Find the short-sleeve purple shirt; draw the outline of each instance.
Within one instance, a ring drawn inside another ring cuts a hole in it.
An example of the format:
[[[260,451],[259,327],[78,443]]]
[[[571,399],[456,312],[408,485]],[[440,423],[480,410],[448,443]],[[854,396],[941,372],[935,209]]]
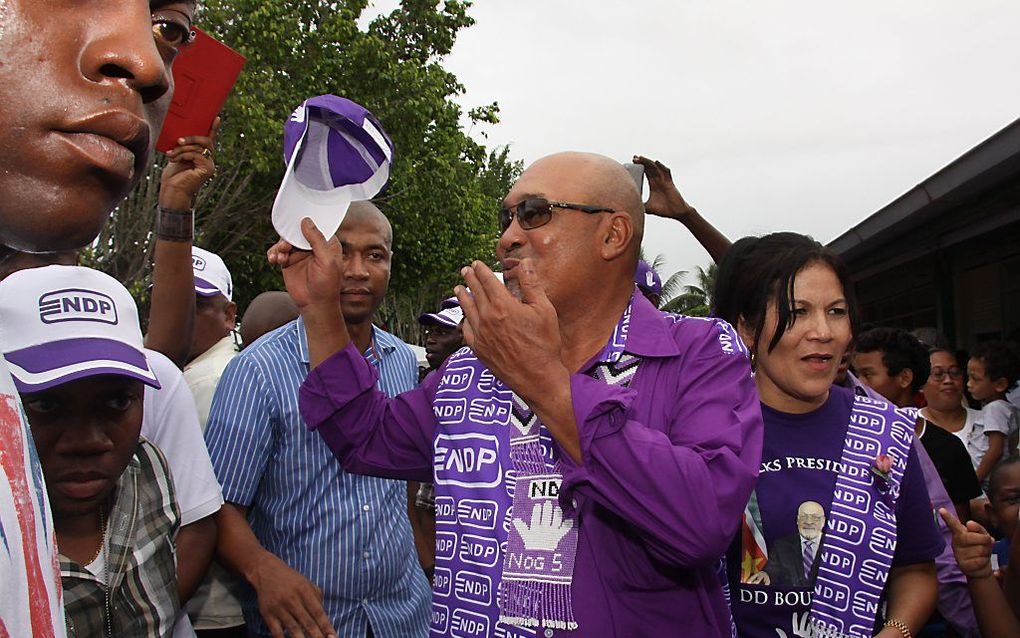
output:
[[[834,386],[826,403],[816,410],[803,414],[787,414],[762,405],[765,430],[760,477],[755,489],[761,536],[768,554],[768,563],[763,570],[769,577],[767,584],[742,582],[743,544],[748,543],[748,534],[738,535],[727,554],[728,572],[733,611],[740,636],[750,638],[776,638],[778,628],[788,636],[801,635],[798,629],[805,627],[812,597],[813,576],[804,552],[819,549],[819,545],[807,546],[811,532],[798,528],[798,509],[807,502],[818,503],[826,516],[830,511],[854,397],[853,391]],[[912,448],[896,506],[897,545],[892,566],[934,561],[945,545],[933,520],[932,509],[916,453]]]

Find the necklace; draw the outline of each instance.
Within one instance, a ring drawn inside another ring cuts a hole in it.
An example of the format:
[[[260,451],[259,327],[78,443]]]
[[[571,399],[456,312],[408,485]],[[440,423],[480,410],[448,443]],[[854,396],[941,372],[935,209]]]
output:
[[[103,552],[106,542],[106,523],[105,514],[100,507],[99,514],[101,537],[100,543],[96,551],[90,559],[83,564],[83,566],[90,565],[96,561]]]
[[[109,556],[106,550],[107,542],[107,524],[104,511],[101,509],[101,524],[103,532],[102,544],[100,550],[103,554],[104,560],[104,608],[106,629],[105,638],[112,638],[112,619],[110,597],[112,586],[110,579],[109,562]]]

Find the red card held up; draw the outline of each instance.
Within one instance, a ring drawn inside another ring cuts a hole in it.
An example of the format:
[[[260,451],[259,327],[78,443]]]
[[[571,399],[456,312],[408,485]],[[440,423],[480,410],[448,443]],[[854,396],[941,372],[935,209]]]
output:
[[[175,91],[156,149],[165,153],[175,147],[177,139],[188,136],[208,134],[213,122],[229,95],[246,61],[242,55],[198,29],[194,28],[195,38],[177,57],[173,63]]]

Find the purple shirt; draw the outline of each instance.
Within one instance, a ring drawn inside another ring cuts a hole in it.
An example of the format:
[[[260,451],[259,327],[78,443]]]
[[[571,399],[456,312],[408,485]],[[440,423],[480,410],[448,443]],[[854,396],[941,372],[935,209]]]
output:
[[[501,408],[500,381],[491,395],[479,399],[469,387],[488,373],[468,349],[463,349],[415,390],[391,399],[374,390],[374,372],[351,345],[312,370],[300,393],[302,412],[310,428],[317,429],[348,471],[436,483],[437,510],[436,580],[433,595],[433,636],[627,636],[632,637],[672,635],[681,630],[688,636],[730,636],[730,617],[717,572],[719,561],[735,531],[759,468],[762,434],[761,412],[744,347],[731,327],[723,321],[676,317],[658,312],[640,295],[634,295],[624,351],[643,359],[630,388],[611,385],[581,373],[571,376],[572,399],[584,464],[576,465],[549,437],[545,445],[564,462],[560,502],[577,516],[580,531],[571,592],[578,631],[530,630],[499,625],[496,595],[507,535],[508,484],[513,484],[507,425],[493,425]]]
[[[826,403],[810,413],[788,414],[762,406],[765,428],[761,473],[755,492],[756,499],[755,526],[760,535],[748,534],[739,535],[730,550],[727,561],[734,614],[740,636],[750,638],[775,638],[779,629],[787,636],[804,635],[817,571],[820,543],[824,542],[818,535],[825,527],[832,505],[837,473],[842,471],[840,464],[854,397],[851,391],[834,386]],[[922,471],[915,451],[912,447],[896,507],[897,545],[892,563],[893,567],[931,561],[943,551],[944,545],[934,521]],[[755,555],[753,544],[767,551],[767,562],[761,570],[769,576],[766,582],[756,583],[748,568],[742,569],[748,554]],[[895,409],[883,402],[889,412]]]

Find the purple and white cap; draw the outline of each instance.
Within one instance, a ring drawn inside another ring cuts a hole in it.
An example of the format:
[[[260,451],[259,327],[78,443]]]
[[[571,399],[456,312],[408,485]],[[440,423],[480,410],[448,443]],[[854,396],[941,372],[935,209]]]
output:
[[[635,283],[645,292],[649,294],[662,295],[662,282],[660,276],[654,268],[644,260],[639,260],[635,276]]]
[[[228,301],[232,301],[232,277],[223,260],[216,254],[198,247],[192,247],[192,256],[195,290],[197,295],[205,297],[213,297],[217,295],[223,295]]]
[[[376,118],[363,107],[350,100],[332,95],[321,95],[307,100],[297,108],[284,126],[284,157],[287,167],[273,207],[272,221],[280,236],[296,247],[306,250],[310,248],[300,229],[302,219],[309,216],[326,238],[336,233],[351,202],[369,200],[383,190],[389,178],[394,149],[391,141]]]
[[[421,325],[442,325],[455,328],[459,326],[464,317],[463,309],[458,305],[447,307],[436,313],[426,313],[419,316],[418,320]]]
[[[18,271],[0,282],[0,341],[7,364],[19,392],[35,392],[85,377],[110,374],[129,376],[155,388],[160,385],[146,358],[136,304],[124,286],[104,273],[84,267],[54,265]]]

